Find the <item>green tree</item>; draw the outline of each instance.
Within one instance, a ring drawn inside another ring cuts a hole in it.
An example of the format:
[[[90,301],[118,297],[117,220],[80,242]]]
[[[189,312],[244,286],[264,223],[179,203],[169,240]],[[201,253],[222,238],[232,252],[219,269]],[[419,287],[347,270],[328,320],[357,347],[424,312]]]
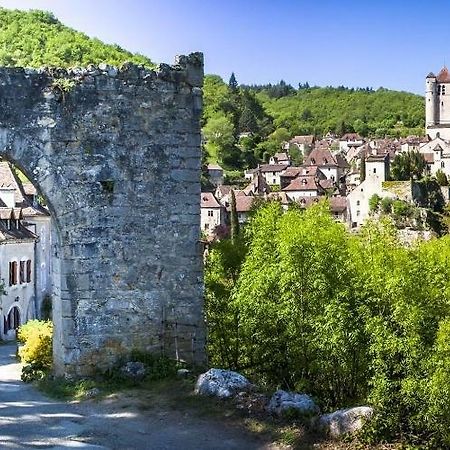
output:
[[[238,216],[236,208],[236,199],[234,190],[231,190],[230,197],[230,212],[231,234],[231,239],[234,244],[237,240],[239,235],[239,223]]]
[[[371,196],[369,200],[369,209],[371,213],[373,213],[377,211],[380,205],[381,199],[381,197],[377,194],[375,194]]]
[[[402,180],[404,181],[412,179],[421,179],[423,176],[427,167],[426,162],[423,155],[417,151],[410,151],[398,154],[397,154],[394,159],[391,166],[391,173],[392,179],[397,180]]]
[[[386,214],[390,214],[392,211],[392,205],[393,201],[392,199],[388,197],[384,197],[381,201],[380,203],[382,212]]]
[[[437,181],[440,186],[448,186],[448,180],[446,174],[440,169],[436,172],[435,176]]]
[[[232,72],[230,77],[228,85],[231,91],[237,91],[238,87],[238,83],[235,76],[234,72]]]

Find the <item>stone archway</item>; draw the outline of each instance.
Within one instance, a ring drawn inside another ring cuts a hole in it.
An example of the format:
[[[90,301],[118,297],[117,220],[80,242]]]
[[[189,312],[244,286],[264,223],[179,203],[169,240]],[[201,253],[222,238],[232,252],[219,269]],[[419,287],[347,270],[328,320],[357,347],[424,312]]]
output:
[[[199,245],[200,143],[201,88],[203,77],[203,59],[201,53],[177,58],[175,66],[161,65],[155,72],[128,63],[120,69],[101,65],[97,68],[52,71],[0,68],[0,154],[20,167],[46,199],[55,225],[54,273],[55,287],[54,317],[55,327],[54,345],[55,371],[59,374],[87,375],[108,368],[121,356],[128,354],[131,349],[177,351],[181,357],[199,362],[204,359],[204,337],[202,313],[202,263]]]

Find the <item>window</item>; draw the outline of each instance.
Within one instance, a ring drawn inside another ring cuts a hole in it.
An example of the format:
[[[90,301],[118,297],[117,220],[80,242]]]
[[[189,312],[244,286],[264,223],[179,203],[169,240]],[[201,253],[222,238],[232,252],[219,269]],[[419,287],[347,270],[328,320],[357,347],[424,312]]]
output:
[[[359,206],[360,206],[360,200],[357,200],[356,205]]]
[[[31,260],[27,260],[26,263],[26,282],[29,283],[31,282],[32,264],[32,262]]]
[[[376,174],[376,168],[374,168],[373,171],[374,174]]]
[[[445,162],[443,161],[441,161],[441,168],[444,168],[445,166]]]
[[[446,88],[445,85],[442,85],[442,95],[445,95],[446,91],[445,93]]]
[[[356,215],[359,216],[360,216],[360,212],[361,211],[357,210]]]
[[[26,282],[25,273],[25,267],[26,261],[20,261],[19,268],[19,283],[22,284]]]
[[[213,217],[214,215],[213,210],[208,210],[208,217]]]
[[[9,263],[9,284],[10,286],[18,284],[17,283],[17,261],[12,261],[10,262]]]

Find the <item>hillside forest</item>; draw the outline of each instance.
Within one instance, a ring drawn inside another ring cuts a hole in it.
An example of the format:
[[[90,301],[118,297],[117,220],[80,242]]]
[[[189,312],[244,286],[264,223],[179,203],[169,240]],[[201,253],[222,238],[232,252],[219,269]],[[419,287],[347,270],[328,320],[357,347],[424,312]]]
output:
[[[382,138],[387,137],[405,137],[409,135],[424,135],[424,98],[410,93],[393,91],[381,88],[376,91],[370,88],[323,87],[311,86],[307,83],[300,83],[296,89],[282,81],[276,84],[245,86],[239,86],[236,77],[232,74],[228,83],[216,75],[205,75],[204,100],[203,133],[206,141],[205,150],[206,161],[221,163],[227,170],[241,170],[255,166],[259,162],[265,161],[281,148],[281,143],[297,135],[313,134],[320,137],[330,133],[340,136],[346,133],[355,132],[364,137]],[[301,156],[293,150],[294,163],[299,163]]]

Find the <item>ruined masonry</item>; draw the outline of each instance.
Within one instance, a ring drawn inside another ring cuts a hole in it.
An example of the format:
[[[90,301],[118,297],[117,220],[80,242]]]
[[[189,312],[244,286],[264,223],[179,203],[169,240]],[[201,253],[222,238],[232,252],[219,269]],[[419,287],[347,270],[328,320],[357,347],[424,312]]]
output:
[[[202,314],[202,261],[199,243],[200,217],[200,119],[202,107],[203,55],[195,53],[177,58],[174,66],[160,65],[153,71],[129,63],[118,69],[104,65],[74,70],[33,70],[18,68],[0,68],[0,153],[23,170],[46,199],[54,222],[53,276],[55,287],[53,302],[55,370],[57,374],[86,375],[109,368],[122,356],[126,357],[132,349],[161,352],[201,364],[204,357],[204,332]]]

